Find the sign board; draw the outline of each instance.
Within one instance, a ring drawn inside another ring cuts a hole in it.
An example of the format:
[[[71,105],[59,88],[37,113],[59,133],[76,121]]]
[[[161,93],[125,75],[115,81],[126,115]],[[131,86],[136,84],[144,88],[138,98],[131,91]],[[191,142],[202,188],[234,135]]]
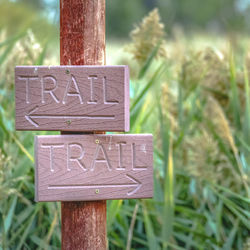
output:
[[[115,135],[93,134],[91,135],[66,135],[44,136],[36,136],[35,141],[36,175],[36,201],[78,201],[116,199],[145,198],[151,198],[153,195],[153,152],[152,135],[148,134],[132,135]]]
[[[51,67],[39,66],[16,66],[15,71],[16,103],[16,130],[50,130],[73,131],[129,131],[129,70],[127,66],[55,66]]]

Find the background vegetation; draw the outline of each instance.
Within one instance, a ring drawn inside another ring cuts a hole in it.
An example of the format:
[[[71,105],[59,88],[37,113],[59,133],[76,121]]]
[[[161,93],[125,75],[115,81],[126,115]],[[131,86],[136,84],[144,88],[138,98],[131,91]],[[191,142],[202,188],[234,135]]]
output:
[[[107,19],[108,37],[113,38],[117,41],[108,40],[107,55],[109,64],[129,64],[131,71],[131,133],[154,133],[154,162],[155,194],[153,200],[116,200],[108,202],[108,233],[109,249],[250,249],[250,199],[249,183],[250,161],[250,94],[249,90],[250,60],[248,30],[248,1],[227,0],[202,2],[194,0],[186,1],[118,1],[107,1]],[[0,249],[58,249],[60,245],[60,203],[34,203],[34,170],[33,147],[34,132],[16,132],[14,125],[14,65],[48,65],[59,64],[58,20],[58,1],[32,1],[26,0],[14,1],[0,0],[0,182]],[[139,19],[150,11],[141,23]],[[155,6],[161,11],[151,10]],[[129,38],[128,33],[133,28]]]

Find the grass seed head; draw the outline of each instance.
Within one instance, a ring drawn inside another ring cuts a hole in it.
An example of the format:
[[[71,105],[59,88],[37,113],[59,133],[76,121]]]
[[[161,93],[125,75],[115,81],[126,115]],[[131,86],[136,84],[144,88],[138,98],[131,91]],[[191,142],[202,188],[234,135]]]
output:
[[[14,82],[14,67],[18,65],[34,65],[37,59],[42,51],[42,48],[38,42],[37,42],[35,37],[33,33],[29,29],[26,36],[17,41],[11,51],[6,60],[2,66],[0,70],[1,74],[5,78],[7,83],[8,83],[8,86],[12,87]]]
[[[229,146],[235,154],[238,154],[238,150],[236,145],[234,141],[232,130],[230,126],[230,123],[218,102],[213,98],[209,96],[208,101],[205,110],[205,115],[209,120],[212,116],[213,117],[212,122],[215,129],[218,135],[221,137],[225,144]]]
[[[142,21],[138,27],[137,25],[133,31],[132,31],[130,35],[132,39],[132,43],[126,47],[126,50],[131,53],[136,61],[141,65],[143,65],[156,46],[161,43],[155,58],[162,58],[160,57],[166,58],[167,56],[165,45],[165,37],[164,24],[160,22],[160,18],[159,14],[158,9],[153,9]]]

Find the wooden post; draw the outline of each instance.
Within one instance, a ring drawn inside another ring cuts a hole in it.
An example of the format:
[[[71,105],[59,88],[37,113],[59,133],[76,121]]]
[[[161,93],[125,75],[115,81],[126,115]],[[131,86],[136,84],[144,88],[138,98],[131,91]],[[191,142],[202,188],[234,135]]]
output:
[[[101,65],[105,64],[105,0],[60,0],[60,65]],[[61,202],[61,216],[62,226],[61,230],[62,234],[62,249],[64,250],[68,249],[72,250],[77,249],[107,249],[106,230],[106,201],[92,201],[90,202]]]

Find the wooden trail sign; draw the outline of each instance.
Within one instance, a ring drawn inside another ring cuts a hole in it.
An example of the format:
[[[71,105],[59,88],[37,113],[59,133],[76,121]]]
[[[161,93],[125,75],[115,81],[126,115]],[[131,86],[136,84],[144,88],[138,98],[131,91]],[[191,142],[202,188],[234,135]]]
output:
[[[117,199],[142,198],[151,198],[153,195],[153,160],[152,135],[147,134],[131,135],[69,135],[47,136],[38,136],[35,138],[36,178],[36,201],[79,201]]]
[[[129,131],[129,71],[127,66],[52,66],[48,67],[42,66],[17,66],[15,70],[16,102],[16,130],[50,130],[73,131]]]

